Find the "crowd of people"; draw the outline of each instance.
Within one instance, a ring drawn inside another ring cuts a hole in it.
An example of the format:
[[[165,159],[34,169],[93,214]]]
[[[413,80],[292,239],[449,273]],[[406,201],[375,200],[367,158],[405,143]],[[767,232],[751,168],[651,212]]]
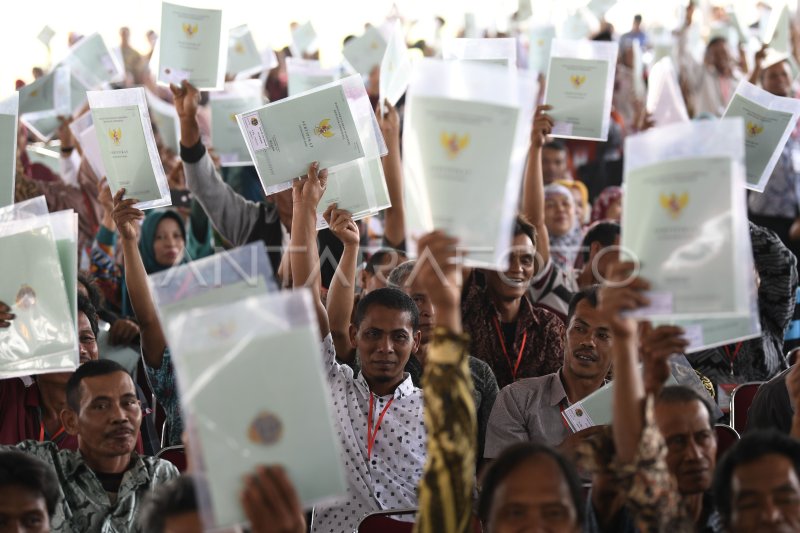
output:
[[[122,188],[113,195],[105,177],[96,175],[63,116],[57,134],[60,174],[30,160],[26,147],[36,139],[20,122],[15,202],[43,195],[50,211],[72,208],[79,216],[78,337],[80,364],[75,372],[0,379],[0,531],[202,532],[202,499],[196,494],[191,463],[184,472],[158,455],[161,448],[198,445],[185,435],[178,383],[168,343],[147,280],[148,275],[252,242],[263,241],[280,290],[309,289],[320,331],[320,353],[348,490],[340,500],[304,510],[288,473],[280,464],[259,466],[242,483],[239,500],[253,533],[352,532],[370,512],[394,512],[418,532],[517,531],[612,532],[701,531],[705,532],[800,531],[800,368],[795,361],[800,329],[797,257],[800,241],[800,131],[791,136],[763,193],[749,193],[750,236],[757,277],[760,337],[685,355],[703,386],[667,385],[671,358],[689,347],[682,328],[637,322],[629,313],[648,304],[649,282],[619,256],[624,138],[654,126],[632,89],[640,57],[629,53],[633,42],[646,51],[652,44],[640,15],[622,36],[607,22],[592,39],[620,41],[620,53],[608,142],[555,140],[549,106],[537,102],[506,272],[464,267],[456,260],[458,241],[438,229],[419,239],[426,261],[407,256],[402,157],[403,100],[375,114],[389,152],[381,160],[392,207],[361,221],[333,204],[323,214],[329,228],[317,231],[317,214],[329,173],[313,161],[288,191],[264,196],[254,167],[222,167],[210,139],[208,97],[187,82],[166,89],[155,84],[149,57],[132,48],[128,29],[119,31],[126,87],[145,85],[176,109],[180,127],[180,153],[174,153],[155,132],[171,190],[191,193],[188,206],[140,211]],[[682,25],[674,31],[680,87],[692,120],[719,118],[743,76],[775,95],[796,98],[791,57],[762,47],[750,68],[723,36],[709,39],[703,62],[696,62],[686,42],[696,23],[691,4]],[[613,424],[572,432],[563,411],[613,381]],[[749,412],[746,431],[732,444],[718,440],[718,425],[729,425],[728,387],[763,381]],[[287,97],[286,49],[277,51],[278,65],[263,77],[264,95],[274,102]],[[129,347],[141,354],[129,369],[98,349],[100,332],[108,332],[108,348]],[[0,302],[0,333],[14,324],[13,302]],[[378,106],[377,70],[363,74],[374,106]],[[335,272],[319,263],[327,252],[336,258]],[[415,43],[427,55],[436,55],[435,43]],[[248,401],[258,403],[258,391],[248,391]],[[4,269],[15,269],[12,258],[4,258]]]

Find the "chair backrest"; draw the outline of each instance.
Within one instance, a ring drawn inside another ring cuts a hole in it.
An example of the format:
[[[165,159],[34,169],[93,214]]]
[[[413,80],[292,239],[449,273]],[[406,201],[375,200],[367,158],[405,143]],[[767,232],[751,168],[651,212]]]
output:
[[[362,518],[357,529],[357,533],[411,533],[413,530],[414,522],[404,522],[390,518],[393,517],[415,515],[418,509],[398,509],[396,510],[380,511],[371,513]]]
[[[747,415],[757,391],[764,382],[749,382],[738,385],[733,391],[731,395],[730,406],[730,425],[740,434],[744,432],[747,424]]]
[[[187,460],[184,446],[181,445],[177,446],[173,446],[162,448],[156,457],[169,461],[182,473],[186,471],[187,467]]]
[[[715,424],[715,430],[717,438],[717,462],[724,454],[724,453],[740,439],[740,435],[735,429],[728,425],[724,424]]]

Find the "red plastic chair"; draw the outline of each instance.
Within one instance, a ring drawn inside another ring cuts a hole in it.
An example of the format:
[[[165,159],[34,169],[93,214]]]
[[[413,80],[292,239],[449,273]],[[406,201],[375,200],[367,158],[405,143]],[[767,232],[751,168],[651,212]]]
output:
[[[738,385],[733,391],[731,395],[730,406],[730,426],[740,434],[744,432],[747,424],[747,418],[749,409],[752,403],[757,391],[764,382],[749,382]]]
[[[172,446],[161,449],[155,457],[171,462],[183,474],[187,468],[187,460],[184,446],[180,445],[178,446]]]
[[[728,425],[724,424],[715,424],[715,430],[717,438],[717,461],[719,461],[726,451],[740,439],[740,435],[735,429]]]
[[[413,530],[414,522],[403,522],[390,518],[393,516],[401,516],[416,515],[417,509],[411,509],[402,509],[374,512],[367,515],[360,521],[357,531],[359,533],[411,533]]]

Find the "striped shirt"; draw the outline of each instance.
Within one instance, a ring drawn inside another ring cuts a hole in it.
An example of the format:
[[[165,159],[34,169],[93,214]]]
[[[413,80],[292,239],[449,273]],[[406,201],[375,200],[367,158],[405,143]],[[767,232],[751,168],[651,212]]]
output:
[[[578,270],[568,272],[564,270],[549,259],[543,268],[536,274],[531,283],[530,292],[531,301],[537,306],[545,308],[560,317],[565,324],[570,300],[579,289],[577,280]]]

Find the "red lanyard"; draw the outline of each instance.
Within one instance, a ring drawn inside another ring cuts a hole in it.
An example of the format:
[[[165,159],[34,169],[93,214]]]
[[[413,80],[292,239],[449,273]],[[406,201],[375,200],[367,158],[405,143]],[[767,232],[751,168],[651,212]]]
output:
[[[40,428],[39,441],[44,443],[45,437],[45,427],[43,422],[40,422]],[[51,436],[50,440],[53,441],[62,434],[65,430],[63,426],[62,426]]]
[[[723,346],[730,364],[730,374],[734,376],[734,363],[743,345],[743,342],[738,342],[735,347],[732,355],[729,346]]]
[[[560,414],[561,420],[568,432],[572,433],[572,431],[563,414],[565,409],[565,408],[562,401],[559,405],[560,410]]]
[[[373,409],[374,396],[371,392],[370,395],[369,414],[367,435],[368,443],[368,458],[371,458],[372,450],[376,437],[383,419],[385,415],[392,403],[394,398],[391,398],[381,412],[374,428],[372,427]]]
[[[492,319],[499,338],[502,350],[511,370],[513,380],[516,381],[517,372],[521,362],[526,344],[527,336],[527,331],[524,332],[520,349],[517,357],[516,364],[512,364],[511,360],[508,354],[504,339],[504,336],[501,330],[499,322],[496,316]]]

